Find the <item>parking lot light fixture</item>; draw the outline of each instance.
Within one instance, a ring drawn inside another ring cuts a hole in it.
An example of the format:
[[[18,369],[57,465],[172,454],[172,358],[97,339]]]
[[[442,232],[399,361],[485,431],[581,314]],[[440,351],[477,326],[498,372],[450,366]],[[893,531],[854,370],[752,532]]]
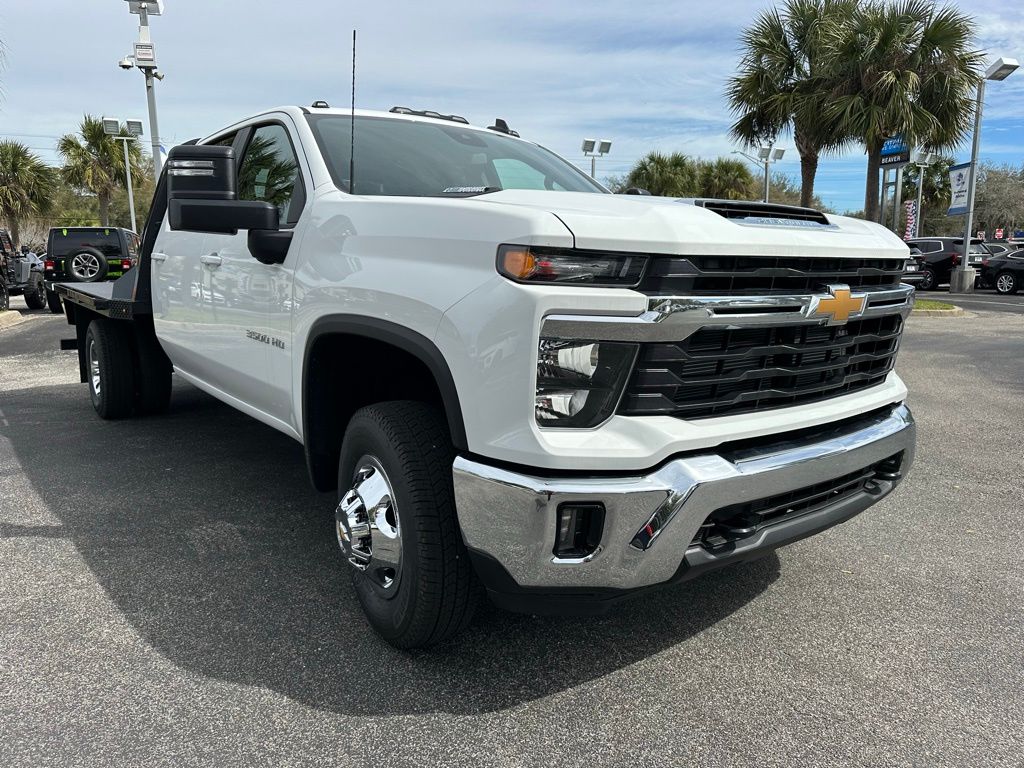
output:
[[[609,140],[584,139],[582,143],[582,150],[585,156],[591,157],[591,170],[590,174],[592,178],[596,178],[596,161],[597,157],[602,157],[610,152],[612,142]]]
[[[914,158],[914,162],[919,169],[918,174],[917,202],[915,212],[914,237],[921,237],[922,208],[923,204],[923,182],[925,170],[940,159],[940,155],[924,152],[918,152]]]
[[[759,166],[763,165],[763,193],[762,200],[767,203],[769,200],[769,194],[770,176],[769,171],[771,163],[781,160],[785,153],[785,149],[779,148],[775,148],[772,141],[766,146],[758,148],[756,157],[739,150],[733,150],[732,154],[739,154]]]
[[[1015,59],[1000,57],[988,69],[985,74],[985,80],[1000,81],[1004,80],[1017,69],[1020,67],[1019,62]]]
[[[121,141],[123,145],[124,161],[126,177],[126,184],[132,231],[138,233],[133,193],[133,187],[128,142],[135,141],[142,133],[142,121],[137,119],[130,119],[125,122],[125,136],[121,132],[121,124],[119,119],[103,116],[102,121],[105,134],[109,135],[115,140]]]
[[[981,127],[986,80],[999,81],[1004,80],[1020,67],[1019,63],[1016,59],[1000,57],[990,65],[978,86],[975,113],[975,121],[967,191],[966,212],[966,219],[963,242],[963,255],[960,264],[952,271],[950,293],[972,293],[974,288],[975,270],[967,265],[973,223],[973,215],[981,135]]]
[[[145,77],[145,81],[149,114],[152,154],[155,178],[159,178],[162,162],[155,96],[155,80],[163,80],[163,75],[158,72],[156,53],[149,32],[149,16],[159,16],[163,14],[163,0],[127,0],[130,13],[139,15],[139,36],[133,47],[133,54],[119,60],[118,66],[126,70],[131,69],[133,65],[142,71]]]

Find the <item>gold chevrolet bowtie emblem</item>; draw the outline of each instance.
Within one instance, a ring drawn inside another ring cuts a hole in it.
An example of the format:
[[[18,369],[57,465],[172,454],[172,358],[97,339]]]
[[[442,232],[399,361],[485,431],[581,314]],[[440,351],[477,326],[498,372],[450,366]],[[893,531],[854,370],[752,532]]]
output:
[[[809,310],[809,317],[816,318],[827,318],[827,324],[832,325],[845,324],[852,314],[863,312],[866,300],[866,295],[853,296],[848,286],[827,286],[830,296],[818,298]]]

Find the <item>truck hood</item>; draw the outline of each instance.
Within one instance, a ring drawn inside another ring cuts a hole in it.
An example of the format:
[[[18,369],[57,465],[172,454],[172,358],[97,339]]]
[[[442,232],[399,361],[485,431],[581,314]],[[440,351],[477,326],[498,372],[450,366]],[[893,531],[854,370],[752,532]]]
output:
[[[471,199],[487,204],[517,206],[546,211],[559,218],[572,233],[576,248],[688,255],[729,255],[863,257],[895,256],[907,257],[909,247],[893,233],[878,224],[842,216],[827,215],[828,226],[810,226],[771,217],[750,222],[727,218],[711,210],[693,204],[692,200],[645,196],[525,190],[504,190]]]

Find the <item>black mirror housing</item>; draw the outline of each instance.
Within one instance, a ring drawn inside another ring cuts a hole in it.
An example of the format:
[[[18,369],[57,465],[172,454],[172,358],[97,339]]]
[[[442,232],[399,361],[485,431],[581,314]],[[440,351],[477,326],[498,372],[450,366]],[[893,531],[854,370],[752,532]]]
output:
[[[171,199],[168,204],[168,217],[171,230],[201,232],[235,235],[239,229],[252,230],[279,230],[279,210],[271,203],[260,201],[214,200],[188,199]]]
[[[215,233],[235,235],[240,230],[279,230],[279,210],[273,204],[261,201],[241,201],[237,199],[237,181],[234,149],[228,146],[182,145],[173,148],[169,153],[166,166],[168,197],[168,217],[171,230]]]
[[[237,183],[234,151],[231,147],[217,146],[184,145],[172,148],[167,159],[168,200],[180,199],[237,200]]]

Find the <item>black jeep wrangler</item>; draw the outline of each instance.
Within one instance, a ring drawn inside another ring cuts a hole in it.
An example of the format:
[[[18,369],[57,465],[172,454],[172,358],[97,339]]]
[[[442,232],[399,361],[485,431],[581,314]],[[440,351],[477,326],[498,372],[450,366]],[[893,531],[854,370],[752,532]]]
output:
[[[97,282],[117,279],[138,262],[139,238],[136,233],[128,229],[117,227],[54,227],[49,230],[47,253],[44,261],[46,280],[54,282]],[[52,292],[47,294],[51,310],[61,312],[58,296]]]

